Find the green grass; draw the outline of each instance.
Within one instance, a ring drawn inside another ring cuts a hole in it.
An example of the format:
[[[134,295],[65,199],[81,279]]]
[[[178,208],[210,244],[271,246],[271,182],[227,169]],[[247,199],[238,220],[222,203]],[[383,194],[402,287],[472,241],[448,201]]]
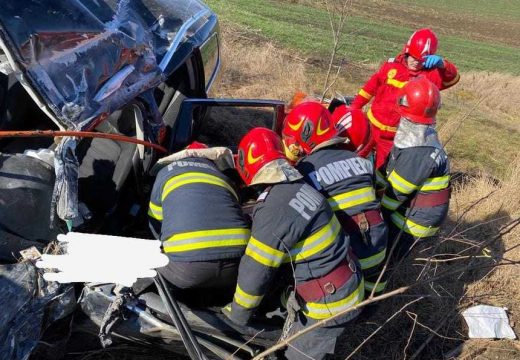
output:
[[[306,55],[325,59],[329,57],[332,45],[328,15],[325,9],[281,1],[221,0],[208,0],[207,2],[220,17],[224,21],[238,24],[260,32],[261,35],[286,47],[291,48]],[[348,20],[343,37],[343,43],[338,55],[348,61],[378,63],[389,57],[395,56],[401,49],[403,44],[415,29],[367,18],[352,16]],[[440,53],[452,60],[462,71],[475,70],[504,72],[519,75],[520,71],[518,64],[520,57],[520,49],[493,43],[466,39],[460,36],[441,36]],[[479,6],[484,7],[483,1],[479,1]],[[465,3],[471,0],[464,0]]]
[[[456,14],[471,14],[477,17],[500,20],[503,19],[520,21],[520,1],[516,0],[434,0],[397,0],[397,2],[413,6],[419,6],[427,9],[431,8],[443,11],[450,11]]]

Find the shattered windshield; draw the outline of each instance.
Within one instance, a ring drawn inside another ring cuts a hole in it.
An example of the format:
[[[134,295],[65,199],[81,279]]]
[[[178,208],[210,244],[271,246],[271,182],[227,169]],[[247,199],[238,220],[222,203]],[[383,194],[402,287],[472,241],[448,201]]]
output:
[[[144,92],[157,86],[164,78],[165,67],[161,62],[183,41],[207,20],[209,10],[200,1],[193,0],[20,0],[3,2],[0,14],[2,42],[14,60],[13,66],[26,74],[28,80],[60,122],[67,128],[87,128],[95,119],[112,112]]]

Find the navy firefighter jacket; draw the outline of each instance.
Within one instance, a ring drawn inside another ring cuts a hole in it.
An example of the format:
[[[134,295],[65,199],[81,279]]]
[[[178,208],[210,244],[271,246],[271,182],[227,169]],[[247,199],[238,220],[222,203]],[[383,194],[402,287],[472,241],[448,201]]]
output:
[[[208,159],[191,157],[172,162],[158,173],[152,192],[149,206],[150,226],[156,237],[162,241],[164,252],[169,256],[171,260],[187,262],[194,261],[207,261],[242,257],[250,235],[250,231],[240,208],[237,193],[230,183],[229,179]]]
[[[376,198],[373,183],[373,167],[370,161],[358,156],[353,152],[335,147],[327,147],[329,148],[319,149],[304,158],[295,166],[302,174],[307,182],[324,195],[328,200],[333,210],[337,213],[345,213],[350,216],[354,215],[367,210],[379,209],[379,202]]]
[[[345,235],[325,198],[313,188],[302,181],[288,183],[281,183],[274,185],[261,194],[253,212],[253,223],[251,237],[239,267],[238,282],[231,308],[232,317],[239,323],[246,323],[262,300],[280,267],[288,271],[292,271],[297,285],[306,281],[322,277],[331,272],[346,259],[350,239]],[[327,318],[362,301],[364,294],[361,272],[357,271],[344,285],[332,294],[328,294],[316,301],[304,303],[302,311],[305,316],[315,319]]]
[[[387,237],[387,226],[382,220],[380,212],[380,204],[375,193],[373,175],[373,166],[370,161],[359,156],[354,152],[337,147],[328,147],[318,149],[302,159],[296,166],[306,181],[327,198],[329,203],[351,240],[350,244],[359,261],[365,277],[365,288],[371,291],[378,276],[386,255]],[[367,223],[368,228],[362,230],[363,226],[354,229],[347,224],[354,222],[352,218],[356,215],[371,210],[379,215],[379,222]],[[384,291],[383,284],[377,288]]]
[[[390,218],[393,224],[405,232],[418,238],[428,237],[436,234],[447,215],[449,202],[432,206],[420,206],[414,205],[414,198],[418,196],[430,196],[442,191],[447,191],[450,184],[450,170],[448,157],[444,150],[431,146],[418,146],[401,149],[394,146],[390,155],[386,169],[387,177],[387,184],[385,194],[382,200],[383,208],[390,213]]]

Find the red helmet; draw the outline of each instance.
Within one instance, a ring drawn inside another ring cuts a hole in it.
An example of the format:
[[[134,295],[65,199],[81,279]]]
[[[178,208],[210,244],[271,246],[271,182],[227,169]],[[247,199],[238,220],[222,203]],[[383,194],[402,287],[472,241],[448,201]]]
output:
[[[331,119],[330,112],[318,102],[308,101],[295,106],[286,117],[282,131],[282,135],[285,146],[289,151],[292,145],[299,145],[307,155],[311,153],[314,147],[333,138],[337,137],[338,133]]]
[[[424,61],[423,57],[427,55],[431,55],[436,53],[438,44],[438,40],[436,34],[432,30],[428,28],[424,28],[416,31],[412,34],[408,41],[405,45],[403,51],[406,54],[410,55],[416,59],[422,61]]]
[[[236,164],[236,168],[246,185],[250,185],[257,173],[267,164],[278,159],[286,159],[282,142],[279,136],[273,130],[258,127],[251,130],[244,136],[240,142],[238,150],[238,160]]]
[[[426,78],[421,76],[408,81],[399,93],[397,101],[397,110],[400,115],[410,120],[410,121],[422,124],[435,124],[435,117],[441,101],[439,89],[431,82]]]
[[[195,141],[194,140],[191,144],[186,147],[186,149],[192,150],[201,149],[205,149],[209,148],[209,146],[203,143]]]
[[[345,105],[341,105],[336,108],[332,114],[332,120],[338,132],[340,137],[344,137],[349,138],[348,149],[352,151],[358,151],[365,147],[369,141],[370,135],[370,126],[367,118],[361,109],[353,109]]]

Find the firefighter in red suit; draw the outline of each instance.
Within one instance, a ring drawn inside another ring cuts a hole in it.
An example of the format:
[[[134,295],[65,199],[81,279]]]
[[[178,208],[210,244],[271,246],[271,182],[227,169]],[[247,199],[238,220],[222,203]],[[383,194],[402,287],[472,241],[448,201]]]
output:
[[[456,84],[459,80],[459,75],[455,66],[447,60],[436,54],[438,43],[437,35],[431,30],[427,28],[418,30],[412,34],[401,53],[395,58],[389,59],[364,85],[354,99],[351,107],[360,109],[373,98],[372,103],[367,113],[368,118],[371,124],[372,142],[376,152],[376,169],[380,169],[384,165],[392,147],[394,138],[400,119],[395,103],[400,90],[408,80],[420,76],[424,76],[441,90],[446,89]]]

